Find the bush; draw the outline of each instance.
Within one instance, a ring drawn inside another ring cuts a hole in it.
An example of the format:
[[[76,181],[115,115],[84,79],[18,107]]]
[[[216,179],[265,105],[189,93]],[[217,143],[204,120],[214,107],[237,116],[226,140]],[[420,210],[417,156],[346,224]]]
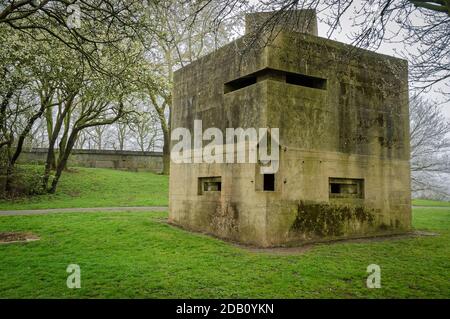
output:
[[[45,192],[42,188],[42,173],[37,167],[29,166],[19,166],[15,168],[15,169],[11,177],[10,191],[7,193],[3,192],[2,197],[6,197],[10,198],[42,194]],[[6,176],[0,176],[0,181],[3,191],[6,181]]]

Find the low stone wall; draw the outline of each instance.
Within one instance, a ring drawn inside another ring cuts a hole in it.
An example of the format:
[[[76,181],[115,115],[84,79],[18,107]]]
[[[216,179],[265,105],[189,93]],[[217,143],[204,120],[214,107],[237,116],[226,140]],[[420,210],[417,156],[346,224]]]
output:
[[[160,152],[117,151],[115,150],[89,150],[79,149],[77,150],[73,150],[68,163],[69,167],[77,166],[99,168],[107,168],[137,171],[150,171],[158,173],[162,172],[163,166],[162,153]],[[24,150],[20,156],[19,163],[28,164],[45,164],[47,153],[47,149],[43,148],[35,148],[37,149]]]

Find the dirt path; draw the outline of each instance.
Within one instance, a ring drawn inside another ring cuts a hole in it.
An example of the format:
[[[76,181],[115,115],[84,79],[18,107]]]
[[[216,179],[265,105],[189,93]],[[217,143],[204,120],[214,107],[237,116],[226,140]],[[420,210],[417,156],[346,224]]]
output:
[[[0,211],[0,216],[19,215],[26,215],[45,214],[58,213],[81,212],[85,213],[94,212],[138,212],[161,211],[168,211],[168,206],[144,206],[142,207],[106,207],[84,208],[64,208],[46,209],[24,210],[8,210]],[[427,208],[450,209],[450,207],[443,207],[413,206],[413,208]]]
[[[81,212],[85,213],[96,212],[138,212],[161,211],[168,211],[168,207],[162,206],[145,206],[143,207],[106,207],[84,208],[64,208],[48,209],[26,210],[10,210],[0,211],[0,216],[21,215],[49,214],[54,213],[58,213]]]

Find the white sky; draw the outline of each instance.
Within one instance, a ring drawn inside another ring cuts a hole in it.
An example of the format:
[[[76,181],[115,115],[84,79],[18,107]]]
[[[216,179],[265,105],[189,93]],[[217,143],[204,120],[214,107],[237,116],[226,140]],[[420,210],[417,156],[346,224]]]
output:
[[[331,39],[346,43],[352,43],[348,36],[353,32],[356,32],[356,28],[352,26],[351,13],[351,9],[349,14],[341,20],[341,26],[340,30],[336,30]],[[424,92],[423,95],[428,98],[442,104],[442,109],[446,116],[450,119],[450,101],[445,102],[444,96],[438,92],[439,89],[443,89],[445,85],[441,84],[440,85],[436,85],[428,92]],[[400,55],[394,51],[400,52],[405,49],[405,44],[401,43],[383,43],[377,52],[389,55],[396,56]],[[327,37],[328,25],[319,21],[324,18],[324,13],[318,13],[318,22],[319,36],[323,37]],[[391,30],[398,30],[398,26],[394,23],[392,23]],[[415,48],[407,48],[410,50]]]

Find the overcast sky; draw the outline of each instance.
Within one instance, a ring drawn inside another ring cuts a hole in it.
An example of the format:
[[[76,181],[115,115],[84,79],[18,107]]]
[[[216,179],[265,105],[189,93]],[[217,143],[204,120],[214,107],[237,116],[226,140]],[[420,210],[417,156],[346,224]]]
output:
[[[356,31],[356,28],[352,26],[351,14],[347,14],[347,16],[342,19],[341,25],[341,29],[333,34],[332,39],[338,41],[347,43],[351,43],[349,36],[352,31]],[[447,117],[450,118],[450,102],[448,101],[444,103],[445,100],[443,95],[437,91],[444,88],[444,84],[434,86],[429,92],[424,93],[427,97],[440,103],[442,103],[442,108]],[[383,43],[381,47],[376,52],[394,56],[399,56],[399,54],[395,51],[400,52],[405,49],[405,44],[401,43]],[[327,37],[328,25],[320,21],[321,19],[325,18],[323,13],[318,13],[318,21],[319,36],[323,37]],[[393,22],[389,27],[389,29],[395,31],[399,27]],[[410,49],[414,50],[414,48],[407,48]]]

